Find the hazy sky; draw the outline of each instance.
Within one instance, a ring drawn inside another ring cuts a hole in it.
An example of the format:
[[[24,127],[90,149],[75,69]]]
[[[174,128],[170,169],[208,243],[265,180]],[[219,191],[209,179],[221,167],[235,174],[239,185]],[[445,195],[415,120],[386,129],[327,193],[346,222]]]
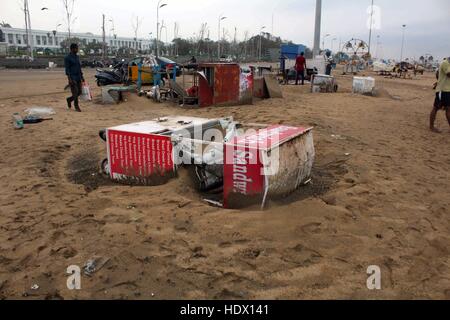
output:
[[[160,19],[166,22],[169,41],[173,38],[175,21],[179,23],[181,36],[192,37],[200,28],[202,22],[208,23],[211,39],[218,39],[218,16],[223,13],[227,18],[221,25],[227,29],[230,39],[234,37],[234,30],[236,26],[239,39],[243,39],[246,30],[250,36],[257,34],[262,26],[266,26],[266,31],[272,32],[272,14],[274,34],[298,43],[303,43],[312,47],[314,27],[315,0],[277,0],[271,1],[253,0],[162,0],[169,5],[160,10]],[[399,58],[401,48],[402,24],[406,24],[405,56],[414,57],[430,53],[438,57],[450,56],[450,5],[448,0],[375,0],[375,5],[380,7],[380,29],[374,31],[373,42],[373,53],[378,49],[378,54],[390,58]],[[116,33],[125,36],[133,36],[132,17],[140,16],[144,19],[139,33],[139,37],[149,37],[150,32],[156,33],[156,0],[76,0],[76,10],[75,14],[78,18],[73,28],[75,32],[86,32],[101,33],[101,14],[105,13],[109,19],[114,19]],[[370,0],[323,0],[322,34],[332,34],[325,41],[325,47],[337,49],[340,41],[344,42],[354,37],[368,40],[369,32],[367,25]],[[61,0],[29,0],[32,17],[32,29],[55,29],[56,24],[63,23],[59,30],[67,29]],[[0,19],[11,24],[15,27],[24,27],[24,20],[20,0],[0,0]],[[41,7],[48,7],[50,11],[41,11]],[[108,21],[107,30],[112,29],[112,24]],[[166,39],[165,31],[163,31],[162,40]],[[377,46],[377,34],[381,44]]]

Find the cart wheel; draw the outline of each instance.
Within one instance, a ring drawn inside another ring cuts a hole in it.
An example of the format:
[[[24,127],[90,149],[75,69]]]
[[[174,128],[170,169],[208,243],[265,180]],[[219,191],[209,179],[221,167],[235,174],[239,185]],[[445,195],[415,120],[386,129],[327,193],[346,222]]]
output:
[[[157,90],[155,96],[155,101],[160,103],[161,101],[161,94],[159,90]]]
[[[104,159],[101,163],[100,168],[101,175],[102,174],[106,176],[110,176],[110,169],[108,159]]]
[[[106,142],[107,140],[106,134],[106,130],[104,129],[99,131],[99,136],[102,140]]]

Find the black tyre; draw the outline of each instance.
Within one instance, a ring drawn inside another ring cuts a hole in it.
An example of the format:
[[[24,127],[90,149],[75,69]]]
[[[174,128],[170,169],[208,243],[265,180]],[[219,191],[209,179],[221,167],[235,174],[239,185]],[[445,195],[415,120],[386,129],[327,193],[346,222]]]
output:
[[[100,173],[106,176],[110,176],[110,172],[108,159],[104,159],[101,163],[100,168]]]
[[[103,129],[99,131],[99,136],[102,140],[106,142],[107,140],[106,133],[106,129]]]

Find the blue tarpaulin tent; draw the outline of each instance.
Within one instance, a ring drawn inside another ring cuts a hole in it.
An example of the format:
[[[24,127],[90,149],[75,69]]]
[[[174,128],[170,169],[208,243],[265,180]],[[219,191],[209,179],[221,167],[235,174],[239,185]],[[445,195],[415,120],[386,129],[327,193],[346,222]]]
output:
[[[285,62],[288,58],[288,60],[293,60],[297,58],[297,56],[306,51],[306,46],[304,45],[291,44],[287,44],[285,45],[281,45],[281,58],[280,56],[281,64],[280,66],[282,71],[283,70],[285,69]]]
[[[285,59],[296,59],[297,56],[300,55],[301,52],[305,52],[307,46],[303,45],[291,44],[293,45],[282,45],[281,48],[281,54],[282,58],[284,55]]]

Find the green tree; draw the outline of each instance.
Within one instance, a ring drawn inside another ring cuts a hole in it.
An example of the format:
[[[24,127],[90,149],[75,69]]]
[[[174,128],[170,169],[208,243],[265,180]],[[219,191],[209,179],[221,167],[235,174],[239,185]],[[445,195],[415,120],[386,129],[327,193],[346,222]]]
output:
[[[12,28],[12,26],[8,23],[4,21],[0,22],[0,27],[8,28]]]
[[[178,38],[173,40],[173,44],[175,47],[178,55],[185,56],[192,54],[192,53],[194,49],[194,44],[192,43],[188,40],[180,38]]]
[[[63,40],[60,44],[61,48],[64,49],[65,52],[68,52],[71,44],[74,43],[78,44],[81,48],[82,46],[82,40],[78,38],[74,37],[75,38],[67,38]]]
[[[86,54],[92,54],[90,53],[96,54],[101,53],[103,49],[103,44],[100,42],[91,42],[93,43],[89,43],[83,46],[83,48]],[[108,46],[105,46],[106,53],[108,50]]]

